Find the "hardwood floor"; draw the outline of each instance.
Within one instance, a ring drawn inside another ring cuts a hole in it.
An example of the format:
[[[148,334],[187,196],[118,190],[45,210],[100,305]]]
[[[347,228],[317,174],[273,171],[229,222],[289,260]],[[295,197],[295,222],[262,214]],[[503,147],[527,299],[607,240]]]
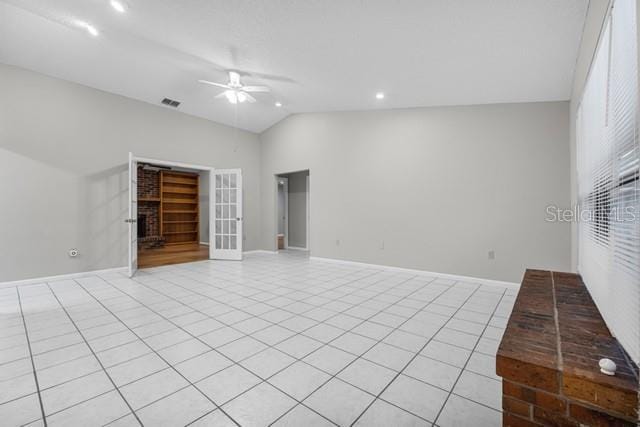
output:
[[[138,268],[144,268],[153,267],[204,260],[209,259],[209,246],[193,243],[188,244],[174,245],[167,245],[161,248],[151,249],[138,249]]]

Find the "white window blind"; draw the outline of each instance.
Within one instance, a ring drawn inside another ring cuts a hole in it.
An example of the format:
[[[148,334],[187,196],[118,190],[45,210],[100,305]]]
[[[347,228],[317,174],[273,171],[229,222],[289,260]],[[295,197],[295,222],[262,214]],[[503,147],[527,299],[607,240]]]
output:
[[[578,228],[579,247],[578,266],[583,279],[609,327],[636,363],[640,363],[640,185],[639,181],[640,151],[638,132],[638,61],[636,0],[616,0],[602,34],[577,113],[576,134],[577,138],[578,200],[582,215]]]

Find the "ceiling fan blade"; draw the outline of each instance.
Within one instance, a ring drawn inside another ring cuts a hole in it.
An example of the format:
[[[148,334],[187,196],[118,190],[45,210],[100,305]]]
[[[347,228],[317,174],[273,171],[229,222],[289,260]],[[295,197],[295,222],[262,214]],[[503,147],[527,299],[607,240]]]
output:
[[[245,92],[246,97],[248,102],[250,103],[254,103],[258,101],[255,98],[249,94]]]
[[[201,83],[202,83],[219,87],[227,89],[231,88],[228,85],[214,82],[212,82],[204,80],[197,80]]]
[[[225,92],[221,92],[221,93],[215,96],[214,98],[218,99],[220,98],[224,98],[226,97],[226,93]]]
[[[269,88],[265,86],[244,86],[243,85],[242,90],[246,92],[251,92],[255,93],[260,92],[270,92],[270,88]]]

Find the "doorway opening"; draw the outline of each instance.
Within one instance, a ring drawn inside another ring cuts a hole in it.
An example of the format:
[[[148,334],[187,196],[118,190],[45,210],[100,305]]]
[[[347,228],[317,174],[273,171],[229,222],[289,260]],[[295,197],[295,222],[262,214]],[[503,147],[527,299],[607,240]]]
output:
[[[275,175],[276,195],[276,250],[297,250],[310,251],[310,211],[309,207],[310,195],[310,174],[308,170],[279,174]]]
[[[137,249],[138,267],[143,268],[204,260],[209,259],[209,171],[139,162],[137,166],[137,191],[138,197],[137,222]]]
[[[208,259],[229,260],[241,260],[243,244],[243,183],[241,169],[215,169],[211,167],[139,157],[129,152],[129,216],[125,221],[128,225],[128,275],[132,278],[139,266],[149,267]]]

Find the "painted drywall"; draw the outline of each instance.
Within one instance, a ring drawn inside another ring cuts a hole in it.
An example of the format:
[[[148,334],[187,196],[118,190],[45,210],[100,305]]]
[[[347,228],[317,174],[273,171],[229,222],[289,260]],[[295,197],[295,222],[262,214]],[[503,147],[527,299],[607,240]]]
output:
[[[225,168],[242,168],[244,183],[244,248],[250,250],[260,247],[260,211],[259,194],[260,148],[258,135],[183,114],[167,108],[147,104],[10,66],[0,64],[0,189],[3,219],[0,223],[0,281],[13,280],[125,266],[127,256],[127,226],[124,222],[128,215],[127,192],[127,158],[130,151],[139,156]],[[81,252],[77,258],[68,258],[67,250],[75,247]]]
[[[546,268],[567,271],[570,267],[570,225],[545,221],[547,205],[567,206],[570,202],[569,143],[569,102],[549,102],[409,109],[367,112],[315,113],[293,115],[261,134],[262,152],[262,246],[274,250],[276,194],[272,176],[294,170],[309,170],[311,177],[310,202],[310,225],[311,255],[317,256],[412,268],[501,280],[520,281],[525,268]],[[488,251],[495,251],[495,260],[488,259]]]
[[[289,181],[288,192],[289,196],[288,201],[288,217],[289,225],[288,229],[289,233],[288,240],[289,247],[303,248],[307,248],[306,235],[307,220],[306,203],[307,194],[306,191],[306,180],[310,172],[306,171],[288,174]]]
[[[576,115],[589,71],[595,52],[599,38],[610,4],[610,0],[590,0],[587,12],[575,69],[570,106],[570,164],[571,206],[577,206],[578,200],[576,146]],[[578,259],[578,234],[577,223],[571,223],[571,271],[576,272]],[[640,9],[640,0],[637,0]]]

